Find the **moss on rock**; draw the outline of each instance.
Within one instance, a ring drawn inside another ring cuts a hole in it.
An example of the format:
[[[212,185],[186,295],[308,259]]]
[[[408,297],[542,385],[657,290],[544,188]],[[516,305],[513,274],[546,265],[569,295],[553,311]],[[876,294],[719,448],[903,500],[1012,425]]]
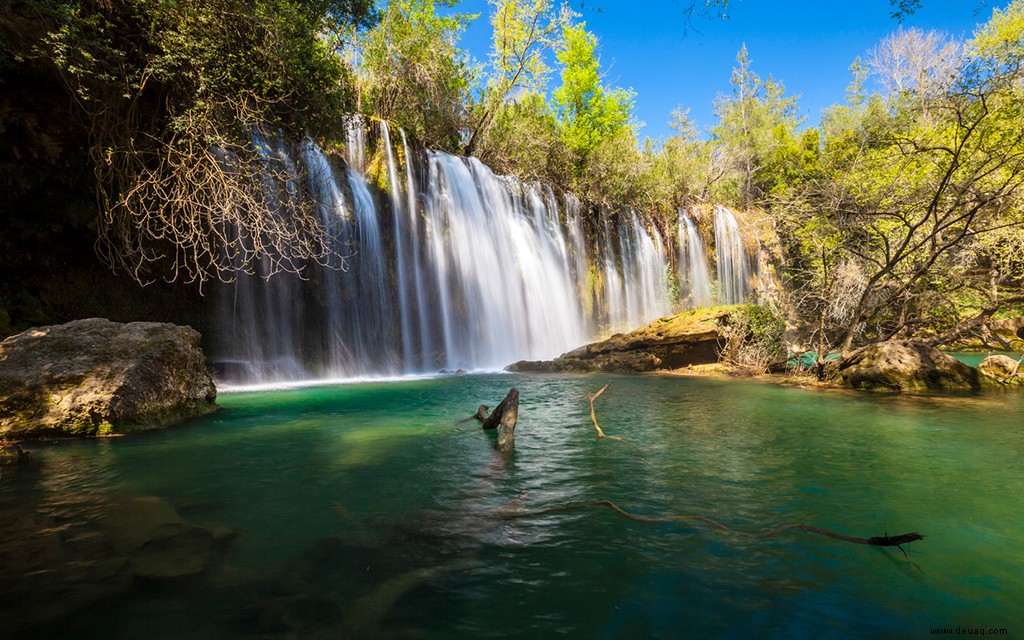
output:
[[[617,372],[641,372],[677,369],[693,365],[713,364],[720,361],[722,349],[726,343],[730,323],[739,317],[761,317],[758,305],[733,305],[694,310],[657,319],[647,325],[624,334],[616,334],[605,340],[586,345],[548,361],[521,361],[509,366],[507,370],[522,372],[585,372],[594,371]]]
[[[918,342],[892,340],[866,346],[850,355],[839,363],[835,376],[836,381],[845,386],[859,389],[896,391],[977,389],[981,387],[980,372],[953,357],[929,345]]]
[[[0,342],[0,438],[33,438],[55,436],[98,436],[160,427],[215,410],[216,389],[205,367],[205,359],[199,346],[200,334],[191,328],[162,323],[121,323],[96,318],[28,330]]]

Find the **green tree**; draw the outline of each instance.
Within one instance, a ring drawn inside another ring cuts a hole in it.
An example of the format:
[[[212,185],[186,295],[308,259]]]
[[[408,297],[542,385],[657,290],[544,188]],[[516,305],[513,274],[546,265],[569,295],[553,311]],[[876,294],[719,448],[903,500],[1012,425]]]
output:
[[[863,96],[861,66],[846,105],[830,109],[823,122],[824,139],[818,178],[787,194],[774,210],[791,255],[787,268],[795,300],[805,318],[815,320],[819,351],[835,346],[845,352],[861,343],[929,332],[932,343],[947,343],[984,322],[1000,309],[1024,300],[1016,248],[1024,245],[1022,203],[1024,196],[1024,134],[1018,125],[1024,114],[1024,95],[1008,77],[1017,66],[1012,55],[996,60],[981,52],[994,50],[981,44],[997,23],[1001,28],[1013,22],[999,11],[967,47],[969,54],[952,82],[943,91],[903,91],[897,100]],[[1008,29],[997,41],[1012,42],[1016,36]]]
[[[632,129],[631,119],[635,96],[634,91],[617,88],[608,89],[603,85],[600,75],[600,63],[597,53],[598,39],[586,29],[585,22],[578,25],[568,25],[563,28],[563,43],[556,53],[557,58],[562,67],[561,77],[562,83],[553,93],[553,101],[563,126],[563,138],[567,146],[578,158],[580,168],[584,165],[588,156],[603,140]]]
[[[457,0],[390,0],[376,27],[366,33],[361,45],[360,84],[365,99],[362,109],[381,119],[395,122],[412,133],[427,145],[454,152],[460,149],[463,137],[469,126],[470,94],[476,80],[477,70],[457,44],[466,26],[479,16],[466,14],[438,15],[437,6],[452,7]]]
[[[737,64],[732,73],[733,94],[716,100],[715,111],[720,123],[711,130],[716,146],[737,182],[738,202],[748,209],[759,199],[771,193],[775,187],[782,185],[796,158],[801,155],[796,131],[802,120],[796,116],[796,97],[786,97],[783,85],[770,77],[764,82],[752,69],[745,44],[737,56]]]
[[[524,92],[542,95],[547,85],[550,70],[545,59],[545,54],[559,44],[563,28],[570,23],[572,13],[566,4],[557,9],[551,0],[491,0],[492,47],[489,57],[490,66],[487,83],[476,120],[465,149],[468,156],[474,152],[479,139],[487,134],[495,118],[509,103],[510,98],[514,101]],[[505,114],[506,119],[512,114]]]

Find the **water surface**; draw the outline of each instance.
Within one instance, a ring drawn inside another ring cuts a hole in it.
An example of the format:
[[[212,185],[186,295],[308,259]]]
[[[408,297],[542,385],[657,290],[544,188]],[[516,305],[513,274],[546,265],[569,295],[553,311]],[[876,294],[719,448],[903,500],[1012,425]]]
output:
[[[84,566],[82,584],[101,583],[112,592],[71,613],[57,606],[46,622],[22,631],[25,637],[180,638],[481,638],[751,636],[922,637],[935,627],[1006,628],[1012,636],[1024,631],[1019,605],[1024,595],[1024,518],[1019,501],[1024,492],[1024,402],[1020,393],[908,397],[783,388],[755,382],[658,377],[476,375],[395,382],[354,384],[220,395],[221,412],[169,430],[114,439],[35,444],[38,469],[20,469],[0,479],[0,520],[9,561],[14,538],[48,537],[53,552],[42,572],[74,562]],[[235,530],[222,561],[198,576],[113,583],[120,569],[88,565],[80,549],[110,544],[87,525],[128,498],[169,504],[184,520]],[[600,507],[508,519],[504,514],[603,499],[642,515],[701,514],[747,532],[796,521],[862,537],[918,531],[928,538],[909,546],[909,560],[898,550],[849,544],[797,531],[762,540],[734,537],[696,523],[636,523]],[[493,437],[465,419],[483,402],[494,407],[512,385],[522,391],[516,451],[510,460],[493,457]],[[49,611],[31,595],[52,598],[52,592],[36,587],[37,571],[13,574],[5,568],[3,580],[28,601],[2,602],[2,609]],[[596,406],[602,428],[630,443],[595,439],[585,394],[615,380]]]

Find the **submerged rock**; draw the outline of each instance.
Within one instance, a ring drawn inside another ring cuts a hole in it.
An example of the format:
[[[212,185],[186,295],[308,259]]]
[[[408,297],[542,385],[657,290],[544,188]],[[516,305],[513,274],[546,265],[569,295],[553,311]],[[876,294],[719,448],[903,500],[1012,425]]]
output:
[[[21,465],[31,462],[31,453],[23,449],[19,443],[12,443],[0,442],[0,469],[6,466]]]
[[[160,427],[215,410],[216,388],[206,369],[198,332],[191,328],[162,323],[135,322],[126,324],[95,318],[58,325],[34,328],[0,342],[0,438],[26,438],[52,436],[96,436]]]
[[[719,362],[721,350],[726,340],[726,331],[730,314],[745,307],[739,305],[692,311],[658,319],[646,326],[623,334],[615,334],[606,340],[589,344],[564,354],[551,361],[521,361],[507,367],[508,371],[525,372],[585,372],[594,371],[617,372],[641,372],[672,369]]]
[[[129,596],[137,585],[199,579],[220,569],[225,562],[230,544],[239,532],[221,526],[193,523],[182,518],[171,504],[155,496],[128,496],[117,494],[94,496],[68,494],[38,508],[31,506],[0,511],[0,609],[5,631],[16,635],[25,631],[24,637],[41,637],[35,631],[84,609]]]
[[[1001,384],[1018,385],[1024,385],[1024,365],[1013,359],[1005,355],[992,355],[985,358],[978,366],[978,370],[980,374],[991,380]]]
[[[980,387],[979,371],[927,344],[917,342],[893,340],[870,345],[855,352],[840,362],[836,371],[835,380],[848,387],[871,390],[941,390],[976,389]]]

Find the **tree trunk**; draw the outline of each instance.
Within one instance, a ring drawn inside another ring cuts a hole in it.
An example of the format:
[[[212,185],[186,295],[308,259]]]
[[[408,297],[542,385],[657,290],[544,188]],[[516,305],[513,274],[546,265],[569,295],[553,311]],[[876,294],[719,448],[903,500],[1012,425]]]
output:
[[[482,428],[486,430],[498,428],[498,432],[495,449],[501,452],[509,452],[514,449],[515,439],[514,430],[517,422],[519,398],[519,393],[518,389],[513,388],[483,423]]]

